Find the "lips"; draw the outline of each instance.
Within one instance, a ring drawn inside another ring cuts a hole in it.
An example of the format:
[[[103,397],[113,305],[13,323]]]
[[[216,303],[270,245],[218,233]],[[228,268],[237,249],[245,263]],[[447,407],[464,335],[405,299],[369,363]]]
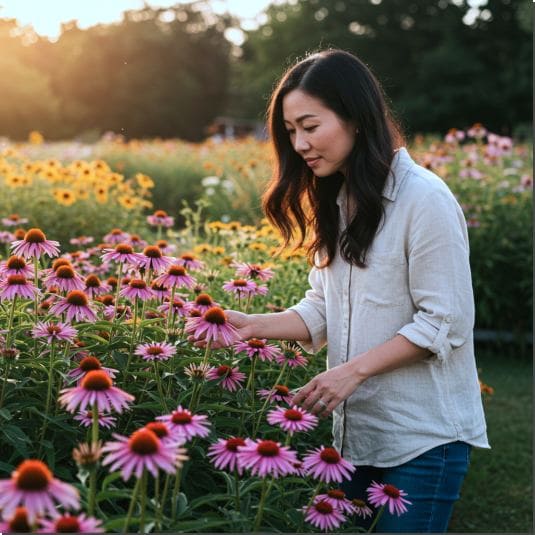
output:
[[[313,167],[317,165],[321,159],[321,157],[318,157],[314,158],[306,158],[305,161],[309,167]]]

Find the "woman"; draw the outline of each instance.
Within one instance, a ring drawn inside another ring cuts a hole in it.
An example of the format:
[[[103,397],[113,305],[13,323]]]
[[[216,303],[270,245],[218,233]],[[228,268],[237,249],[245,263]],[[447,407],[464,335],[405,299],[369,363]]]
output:
[[[310,256],[314,264],[309,276],[310,288],[298,304],[281,313],[250,315],[228,310],[228,317],[243,338],[256,337],[299,340],[305,349],[316,352],[327,343],[329,368],[301,388],[294,401],[321,416],[333,415],[334,446],[357,467],[353,480],[343,486],[349,498],[363,498],[372,481],[387,483],[406,491],[412,504],[402,516],[382,515],[376,531],[445,532],[468,466],[471,446],[489,448],[474,356],[472,335],[474,314],[466,225],[460,207],[443,180],[416,164],[402,145],[402,137],[386,105],[381,88],[367,67],[353,55],[339,50],[328,50],[309,56],[286,72],[273,94],[269,110],[269,126],[278,164],[263,205],[267,215],[289,243],[298,233],[302,242],[311,231]]]

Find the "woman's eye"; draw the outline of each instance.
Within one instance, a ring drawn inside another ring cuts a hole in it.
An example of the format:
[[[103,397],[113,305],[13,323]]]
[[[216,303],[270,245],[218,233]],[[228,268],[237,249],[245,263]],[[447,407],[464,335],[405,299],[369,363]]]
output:
[[[308,132],[313,132],[317,127],[317,125],[314,126],[306,127],[303,129]]]
[[[288,135],[293,135],[295,132],[295,130],[292,130],[288,129],[287,131]]]

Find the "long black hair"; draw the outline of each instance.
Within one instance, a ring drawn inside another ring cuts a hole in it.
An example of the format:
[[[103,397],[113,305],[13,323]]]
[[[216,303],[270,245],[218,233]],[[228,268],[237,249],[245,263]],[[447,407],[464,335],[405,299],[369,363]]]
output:
[[[338,245],[342,256],[345,260],[360,267],[366,267],[366,254],[373,240],[383,216],[382,192],[389,172],[395,149],[404,144],[399,126],[392,116],[379,83],[365,64],[351,53],[335,49],[330,49],[315,53],[298,62],[285,73],[271,96],[268,112],[268,129],[275,149],[276,163],[272,179],[263,197],[263,208],[271,223],[279,229],[287,245],[292,242],[299,230],[298,246],[303,245],[310,227],[314,233],[308,245],[309,261],[314,262],[315,253],[323,253],[320,268],[329,265],[334,258]],[[338,172],[328,177],[316,178],[303,159],[293,148],[284,122],[283,111],[283,98],[296,88],[319,100],[342,119],[357,125],[358,133],[352,150],[348,157],[346,175]],[[358,209],[344,231],[339,236],[339,214],[336,199],[342,183],[345,183],[348,197]]]

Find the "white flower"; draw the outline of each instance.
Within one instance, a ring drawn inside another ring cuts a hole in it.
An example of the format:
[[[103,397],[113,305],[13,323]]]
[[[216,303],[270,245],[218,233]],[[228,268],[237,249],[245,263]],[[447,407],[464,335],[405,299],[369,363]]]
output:
[[[205,187],[216,186],[220,184],[220,178],[217,176],[207,176],[201,180],[201,182],[204,188]]]

